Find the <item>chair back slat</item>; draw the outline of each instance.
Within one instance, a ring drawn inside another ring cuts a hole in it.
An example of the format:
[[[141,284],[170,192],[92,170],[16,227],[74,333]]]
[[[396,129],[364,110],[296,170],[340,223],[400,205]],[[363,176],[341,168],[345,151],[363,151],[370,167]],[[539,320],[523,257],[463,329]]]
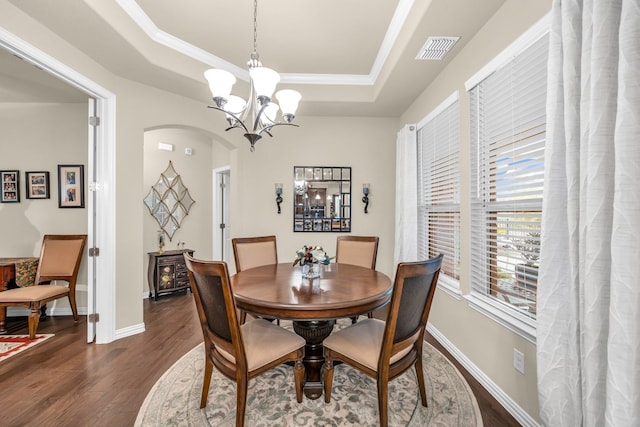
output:
[[[227,316],[227,311],[221,277],[212,275],[206,275],[194,272],[193,275],[195,280],[194,284],[197,289],[197,303],[202,306],[204,314],[204,320],[211,332],[215,335],[231,343],[232,337]]]
[[[80,240],[53,240],[45,243],[41,265],[41,275],[50,276],[71,276],[73,273],[77,257],[83,242]]]
[[[394,342],[399,342],[411,336],[420,328],[423,312],[427,304],[431,289],[435,286],[433,283],[433,277],[435,273],[405,278],[403,286],[400,305],[401,309],[397,312],[397,322],[394,337]]]
[[[45,235],[43,239],[38,267],[35,280],[36,284],[46,281],[55,280],[65,280],[71,283],[76,279],[83,255],[83,251],[86,243],[87,235]]]
[[[227,265],[224,261],[210,261],[198,260],[185,253],[184,257],[199,318],[202,327],[205,344],[209,346],[214,345],[229,353],[236,359],[237,363],[242,363],[246,360],[240,336],[240,329],[235,306],[235,302],[230,283]]]
[[[278,263],[277,257],[276,236],[264,236],[262,237],[240,238],[231,239],[234,253],[234,258],[237,272],[260,266],[276,264]]]
[[[406,340],[411,337],[417,342],[422,340],[432,302],[436,288],[443,257],[441,253],[437,257],[424,261],[402,263],[398,264],[388,316],[385,328],[385,336],[380,355],[391,355],[392,344]]]
[[[375,269],[379,237],[370,236],[338,236],[336,248],[336,262],[338,263],[355,265],[371,269]]]

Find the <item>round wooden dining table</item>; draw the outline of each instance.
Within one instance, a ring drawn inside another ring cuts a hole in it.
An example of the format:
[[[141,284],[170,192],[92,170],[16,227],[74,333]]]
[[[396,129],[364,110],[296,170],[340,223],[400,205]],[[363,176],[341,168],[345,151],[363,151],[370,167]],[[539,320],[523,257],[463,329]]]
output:
[[[292,320],[294,331],[305,339],[305,396],[311,399],[318,399],[322,394],[321,369],[324,362],[322,342],[331,332],[337,318],[350,317],[371,312],[386,305],[391,300],[392,284],[390,278],[381,272],[349,264],[337,264],[321,265],[321,278],[309,279],[303,278],[301,267],[286,263],[268,265],[241,271],[230,278],[237,307],[247,312],[258,316]]]

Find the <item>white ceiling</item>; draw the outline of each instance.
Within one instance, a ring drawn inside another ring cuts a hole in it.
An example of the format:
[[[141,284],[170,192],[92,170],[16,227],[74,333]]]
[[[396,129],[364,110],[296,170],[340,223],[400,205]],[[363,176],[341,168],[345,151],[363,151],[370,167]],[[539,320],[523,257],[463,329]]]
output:
[[[302,93],[303,99],[298,114],[337,115],[399,116],[505,1],[495,0],[260,0],[258,7],[258,51],[263,64],[281,73],[283,80],[280,86],[294,88]],[[211,97],[202,73],[208,68],[219,67],[234,72],[240,80],[233,92],[246,97],[246,63],[253,48],[253,2],[249,0],[82,0],[53,1],[47,0],[8,0],[14,5],[112,72],[122,77],[208,103]],[[12,55],[2,52],[0,56],[0,102],[37,101],[73,102],[84,95]],[[429,36],[460,36],[460,40],[442,61],[419,61],[414,59]]]

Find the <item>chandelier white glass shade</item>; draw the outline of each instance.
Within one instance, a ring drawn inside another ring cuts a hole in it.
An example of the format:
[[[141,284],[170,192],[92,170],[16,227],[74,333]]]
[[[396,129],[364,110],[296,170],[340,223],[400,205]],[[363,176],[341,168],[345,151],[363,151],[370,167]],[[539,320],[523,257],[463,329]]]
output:
[[[279,105],[271,101],[277,85],[280,81],[280,76],[276,71],[262,66],[257,51],[257,0],[254,0],[254,49],[248,62],[250,81],[250,92],[248,100],[231,94],[232,88],[236,81],[236,77],[230,72],[220,69],[210,69],[204,72],[204,76],[208,82],[215,106],[208,107],[225,112],[229,126],[226,131],[236,128],[242,129],[245,136],[251,144],[250,149],[254,151],[256,142],[261,139],[263,132],[271,136],[271,129],[276,126],[287,125],[298,126],[292,123],[301,97],[300,93],[294,90],[286,89],[278,91],[275,95]],[[281,120],[277,121],[278,111],[281,111]]]

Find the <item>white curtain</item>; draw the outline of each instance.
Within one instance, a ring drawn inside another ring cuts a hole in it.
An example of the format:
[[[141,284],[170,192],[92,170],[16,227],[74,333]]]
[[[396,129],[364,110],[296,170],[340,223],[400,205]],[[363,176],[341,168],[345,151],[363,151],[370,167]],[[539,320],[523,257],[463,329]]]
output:
[[[395,224],[394,271],[399,262],[417,261],[417,152],[416,125],[406,125],[398,132],[396,150],[396,189]]]
[[[553,0],[550,46],[545,178],[537,324],[538,389],[541,422],[547,426],[640,426],[640,0],[579,0],[567,1]]]

